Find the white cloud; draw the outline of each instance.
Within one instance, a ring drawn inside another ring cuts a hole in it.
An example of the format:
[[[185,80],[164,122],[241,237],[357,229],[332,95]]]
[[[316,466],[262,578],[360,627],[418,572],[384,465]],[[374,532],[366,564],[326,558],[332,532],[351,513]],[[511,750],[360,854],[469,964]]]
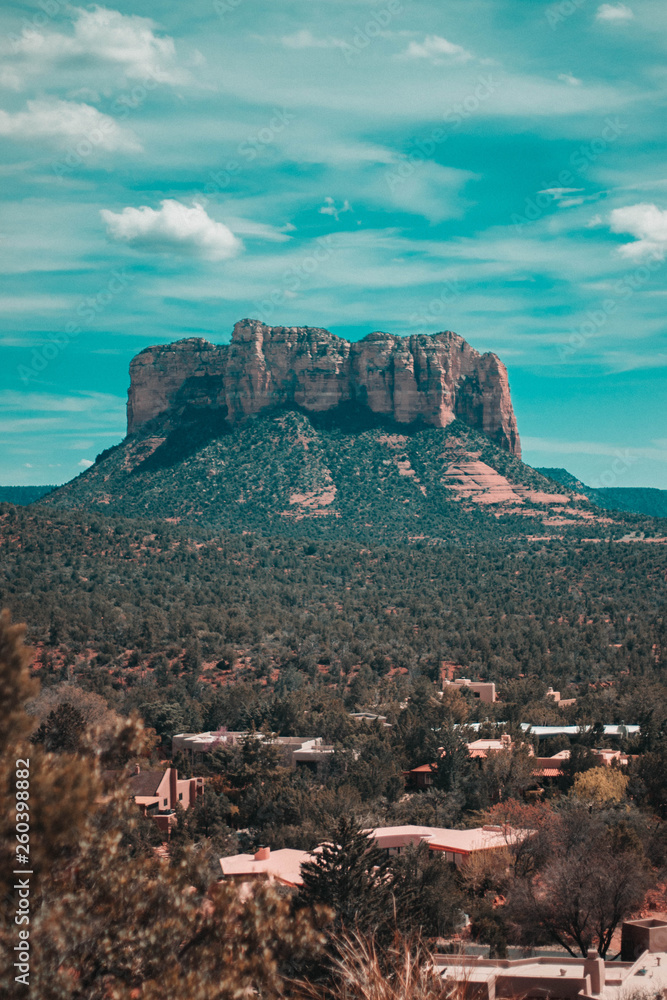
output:
[[[582,84],[582,80],[576,77],[569,73],[562,73],[558,75],[558,79],[563,82],[571,86],[579,86]]]
[[[614,209],[610,216],[610,228],[613,233],[627,233],[635,237],[635,241],[621,245],[619,249],[624,256],[639,257],[650,254],[663,256],[667,248],[667,210],[660,209],[654,204],[641,203]]]
[[[85,469],[90,468],[94,463],[93,461],[88,459],[82,458],[77,464],[79,468]]]
[[[27,101],[26,110],[12,113],[0,109],[0,135],[20,140],[46,141],[59,148],[66,148],[78,140],[87,140],[92,150],[135,152],[141,151],[141,147],[133,133],[119,126],[113,118],[100,112],[88,104],[47,98]]]
[[[108,210],[101,210],[100,214],[107,227],[108,234],[112,239],[148,253],[163,253],[197,257],[214,261],[228,259],[236,255],[243,246],[227,226],[210,218],[202,206],[198,204],[189,207],[175,200],[162,200],[159,211],[144,205],[140,208],[126,207],[119,214]]]
[[[88,57],[94,62],[104,62],[120,66],[129,79],[152,79],[159,83],[180,84],[191,82],[191,74],[175,65],[176,53],[172,37],[156,34],[153,19],[125,14],[99,6],[90,9],[70,8],[74,23],[74,34],[66,35],[55,31],[43,33],[27,27],[12,46],[12,52],[32,64],[33,71],[49,63],[76,60]]]
[[[634,18],[634,13],[628,6],[622,3],[615,4],[603,3],[597,10],[595,19],[608,22],[621,22],[630,20]]]
[[[288,48],[295,49],[307,49],[318,48],[322,49],[333,48],[344,48],[347,44],[342,40],[334,38],[316,38],[309,29],[301,29],[294,34],[283,36],[280,40],[282,45]]]
[[[460,61],[466,61],[472,58],[471,54],[461,46],[455,44],[440,36],[434,35],[429,35],[424,38],[423,42],[411,41],[402,55],[407,58],[429,59],[435,62],[442,62],[444,58]]]
[[[353,211],[347,199],[344,200],[343,205],[339,208],[337,206],[334,198],[330,196],[326,196],[324,200],[325,204],[319,208],[318,213],[333,216],[338,221],[341,213],[349,212]]]

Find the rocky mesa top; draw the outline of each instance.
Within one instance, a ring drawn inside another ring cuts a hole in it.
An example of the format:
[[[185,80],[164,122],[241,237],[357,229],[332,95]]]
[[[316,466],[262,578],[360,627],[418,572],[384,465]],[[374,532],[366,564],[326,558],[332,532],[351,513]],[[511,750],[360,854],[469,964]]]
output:
[[[232,425],[277,406],[296,406],[308,412],[321,413],[351,401],[400,424],[445,427],[456,418],[487,435],[493,441],[519,458],[521,454],[519,435],[512,404],[506,368],[494,353],[479,354],[460,336],[449,331],[426,335],[399,336],[375,331],[357,342],[350,342],[323,329],[306,327],[270,327],[257,320],[245,319],[235,325],[230,345],[214,345],[201,338],[189,338],[169,344],[148,347],[131,361],[127,410],[129,435],[159,416],[175,425],[184,408],[219,408]]]

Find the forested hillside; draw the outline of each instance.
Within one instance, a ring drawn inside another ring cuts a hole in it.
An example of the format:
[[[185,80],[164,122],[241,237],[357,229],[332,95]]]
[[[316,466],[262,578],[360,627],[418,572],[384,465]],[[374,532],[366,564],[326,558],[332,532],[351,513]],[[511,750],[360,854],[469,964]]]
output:
[[[309,683],[345,692],[351,706],[364,706],[392,696],[387,686],[405,676],[437,676],[441,660],[460,665],[465,675],[495,679],[506,692],[530,676],[529,690],[595,683],[611,679],[619,683],[659,680],[665,667],[667,546],[642,542],[485,541],[463,547],[454,543],[369,546],[347,541],[271,539],[250,533],[234,535],[155,522],[4,506],[0,520],[3,555],[0,573],[0,601],[29,625],[29,639],[38,644],[43,679],[80,676],[107,693],[134,691],[137,700],[165,699],[200,704],[232,677],[285,692]],[[606,721],[628,721],[627,712],[610,702]],[[217,724],[199,710],[198,723]]]
[[[105,514],[173,519],[235,531],[249,530],[267,535],[394,542],[416,538],[459,540],[571,533],[585,537],[603,537],[637,530],[665,535],[665,526],[640,516],[603,514],[575,490],[562,488],[458,420],[446,428],[398,427],[354,411],[329,412],[319,416],[284,410],[251,420],[233,430],[213,411],[195,412],[168,433],[158,421],[100,455],[93,467],[43,500],[48,506],[81,511],[97,508]]]

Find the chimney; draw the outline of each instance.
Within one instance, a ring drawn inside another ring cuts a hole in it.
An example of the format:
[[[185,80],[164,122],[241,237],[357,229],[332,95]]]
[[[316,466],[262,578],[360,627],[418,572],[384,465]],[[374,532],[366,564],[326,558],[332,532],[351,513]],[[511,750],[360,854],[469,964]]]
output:
[[[270,847],[261,847],[255,852],[254,859],[257,861],[264,861],[269,859],[270,855]]]
[[[598,995],[602,993],[605,983],[605,963],[596,950],[591,948],[588,951],[584,964],[584,976],[590,975],[592,993]]]
[[[141,769],[139,764],[137,763],[135,763],[134,768],[134,774],[137,775],[139,774]]]
[[[176,768],[170,768],[169,779],[170,801],[170,808],[174,809],[178,801],[177,783],[178,777],[178,773]]]

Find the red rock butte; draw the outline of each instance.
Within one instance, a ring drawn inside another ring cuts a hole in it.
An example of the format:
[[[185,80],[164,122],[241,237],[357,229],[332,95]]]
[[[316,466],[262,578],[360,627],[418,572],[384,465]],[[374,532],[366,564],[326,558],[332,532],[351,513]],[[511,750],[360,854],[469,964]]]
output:
[[[401,425],[418,424],[445,428],[456,418],[486,435],[499,446],[520,457],[520,439],[512,405],[506,368],[494,353],[479,354],[459,335],[449,332],[404,337],[378,332],[371,333],[358,342],[349,342],[323,329],[303,327],[270,327],[258,321],[246,319],[236,323],[230,345],[214,345],[201,338],[189,338],[171,344],[148,347],[131,360],[127,410],[129,435],[135,433],[158,416],[176,424],[185,409],[218,408],[232,425],[261,413],[292,405],[310,413],[322,413],[352,403],[366,407],[373,413]]]

